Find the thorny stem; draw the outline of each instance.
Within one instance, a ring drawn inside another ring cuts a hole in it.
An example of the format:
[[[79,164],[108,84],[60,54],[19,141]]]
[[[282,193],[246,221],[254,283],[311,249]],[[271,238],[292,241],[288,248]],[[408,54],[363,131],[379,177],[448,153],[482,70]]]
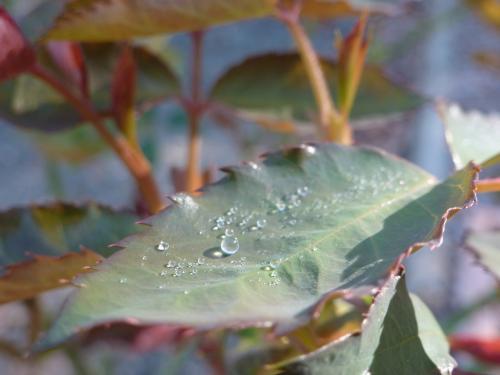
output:
[[[196,31],[191,34],[193,49],[192,53],[191,96],[190,100],[185,107],[189,118],[189,140],[185,189],[190,192],[196,191],[202,184],[202,178],[200,170],[201,137],[199,128],[202,111],[202,76],[203,42],[203,31]]]
[[[302,2],[301,0],[295,0],[293,7],[287,7],[281,3],[278,4],[277,12],[277,16],[287,27],[293,38],[301,56],[315,97],[319,112],[319,126],[318,130],[322,138],[344,144],[348,144],[352,143],[350,128],[347,123],[342,118],[335,106],[329,90],[326,78],[322,69],[320,61],[307,34],[301,24],[299,18]]]
[[[120,134],[114,134],[108,130],[102,121],[98,113],[93,109],[91,104],[87,99],[78,97],[65,87],[64,84],[54,77],[41,66],[35,65],[30,72],[36,77],[50,86],[63,96],[77,111],[85,120],[91,123],[100,135],[114,151],[126,166],[134,178],[139,190],[147,205],[150,212],[154,213],[165,207],[157,186],[152,174],[152,170],[149,162],[141,151],[135,148]]]
[[[493,178],[491,179],[487,179],[479,180],[476,185],[477,186],[477,190],[479,193],[500,192],[500,178]]]

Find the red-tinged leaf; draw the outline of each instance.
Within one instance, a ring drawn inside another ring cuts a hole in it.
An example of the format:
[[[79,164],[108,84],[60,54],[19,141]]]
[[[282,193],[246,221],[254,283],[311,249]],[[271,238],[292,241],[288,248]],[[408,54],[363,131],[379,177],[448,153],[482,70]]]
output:
[[[114,71],[112,83],[112,109],[117,123],[121,130],[126,132],[127,119],[131,111],[133,112],[137,70],[132,49],[127,45],[125,45],[119,57]]]
[[[452,350],[464,352],[468,353],[480,360],[493,364],[500,364],[500,337],[492,338],[481,338],[466,336],[452,336],[450,339],[450,345]]]
[[[35,63],[35,53],[22,34],[15,22],[3,7],[0,7],[0,81],[8,79],[26,71]]]
[[[77,252],[71,252],[59,257],[39,255],[34,255],[32,259],[24,262],[9,266],[4,274],[0,279],[0,304],[33,297],[40,293],[66,285],[71,284],[72,279],[79,274],[92,271],[90,270],[103,259],[99,254],[87,249]]]
[[[84,97],[89,97],[88,78],[84,57],[81,46],[77,43],[71,42],[61,41],[59,42],[49,42],[46,47],[49,53],[51,58],[63,76],[73,84]]]

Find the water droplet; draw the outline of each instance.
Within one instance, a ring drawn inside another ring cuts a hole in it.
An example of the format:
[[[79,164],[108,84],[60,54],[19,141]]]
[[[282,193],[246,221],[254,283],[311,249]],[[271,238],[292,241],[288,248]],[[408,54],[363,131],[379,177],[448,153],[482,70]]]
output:
[[[251,231],[256,231],[260,228],[256,226],[252,226],[248,229]]]
[[[164,289],[167,287],[163,284],[161,285],[160,286],[159,284],[158,289]]]
[[[145,255],[141,257],[142,262],[143,261],[146,261],[147,260],[147,256]]]
[[[254,162],[248,162],[248,166],[249,166],[254,170],[258,170],[259,168],[258,164],[257,164]]]
[[[216,225],[211,228],[212,231],[216,231],[219,230],[219,227]]]
[[[175,261],[171,260],[170,259],[166,265],[165,263],[165,267],[168,268],[172,268],[176,267],[177,263]]]
[[[154,247],[158,251],[166,251],[170,247],[169,243],[168,243],[164,241],[160,241],[160,243]]]
[[[257,227],[261,228],[260,229],[264,228],[267,223],[267,220],[265,219],[258,219],[256,223]]]
[[[314,146],[305,144],[303,144],[300,146],[307,154],[311,155],[315,154],[317,150],[316,149]]]
[[[261,267],[261,270],[266,271],[274,271],[276,269],[276,265],[274,263],[270,262],[269,263]]]
[[[168,274],[167,271],[164,270],[160,272],[159,275],[162,276],[166,276]]]
[[[226,237],[221,241],[220,248],[223,253],[229,255],[235,254],[239,249],[239,243],[238,238],[234,237]]]
[[[269,276],[273,278],[277,277],[277,272],[274,270],[270,272]]]
[[[312,250],[314,252],[316,252],[320,249],[317,247],[313,247]]]
[[[233,229],[229,228],[228,227],[225,231],[225,236],[229,237],[233,237],[235,232],[234,231]]]
[[[199,265],[203,265],[205,262],[206,261],[202,258],[201,257],[197,258],[197,264]]]
[[[306,186],[304,186],[297,189],[297,194],[301,196],[302,197],[303,197],[307,196],[309,192],[309,188]]]
[[[279,212],[280,210],[280,212],[285,210],[286,208],[286,204],[283,202],[278,202],[277,204],[276,202],[276,207]]]
[[[127,278],[122,278],[119,280],[120,284],[125,284],[127,282]]]
[[[225,225],[225,221],[224,217],[221,216],[217,218],[215,222],[216,224],[219,228],[223,228]]]

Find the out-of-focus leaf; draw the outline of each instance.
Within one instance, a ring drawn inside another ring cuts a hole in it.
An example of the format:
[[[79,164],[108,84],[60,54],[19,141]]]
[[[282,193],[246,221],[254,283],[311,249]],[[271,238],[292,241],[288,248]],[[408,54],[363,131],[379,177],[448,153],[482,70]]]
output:
[[[456,168],[461,168],[469,162],[472,161],[479,164],[483,167],[488,167],[500,163],[500,115],[495,113],[485,115],[477,111],[465,112],[458,105],[454,104],[449,105],[442,103],[439,106],[439,111],[446,128],[446,136]]]
[[[81,46],[77,43],[64,41],[60,42],[56,41],[47,43],[46,48],[58,72],[66,82],[71,83],[71,86],[75,87],[79,95],[85,97],[89,96],[87,72]]]
[[[374,149],[343,147],[332,144],[316,146],[304,146],[268,155],[262,163],[227,169],[229,175],[218,183],[208,186],[200,196],[192,197],[183,193],[173,197],[174,205],[148,220],[151,228],[120,243],[125,249],[101,264],[98,271],[82,279],[88,287],[79,291],[68,305],[41,345],[52,345],[83,329],[105,322],[132,318],[144,323],[157,322],[201,327],[238,325],[274,321],[300,325],[304,319],[309,319],[309,309],[331,291],[376,284],[402,255],[427,245],[434,247],[440,244],[446,220],[474,199],[473,182],[477,172],[471,165],[439,184],[430,175],[407,162]],[[223,255],[236,250],[233,256]]]
[[[0,85],[0,117],[14,125],[29,129],[54,131],[71,128],[81,123],[81,117],[58,93],[44,83],[31,76],[23,76],[12,82],[7,82]],[[170,68],[159,58],[142,47],[133,47],[133,54],[138,68],[135,101],[136,109],[146,109],[151,105],[179,92],[179,83],[177,78]],[[84,55],[86,59],[91,98],[95,107],[100,110],[109,110],[111,106],[111,79],[119,54],[119,49],[117,45],[109,44],[84,46]],[[56,72],[52,61],[47,61],[47,55],[44,51],[40,51],[40,56],[51,71]],[[64,79],[64,75],[58,74],[58,79]]]
[[[486,68],[493,70],[499,73],[500,73],[500,55],[499,53],[491,52],[479,52],[475,54],[474,53],[474,57],[475,61]]]
[[[189,2],[176,0],[144,0],[139,3],[131,0],[74,0],[69,2],[48,33],[46,38],[88,41],[100,41],[121,40],[135,37],[166,33],[193,31],[216,25],[249,19],[269,16],[273,14],[278,0],[194,0]],[[392,11],[396,2],[392,0],[304,0],[302,15],[317,18],[327,18],[348,15],[363,9],[386,12]]]
[[[450,375],[456,365],[454,360],[449,354],[449,346],[445,336],[429,309],[415,296],[410,296],[406,288],[405,281],[396,277],[389,280],[377,297],[365,322],[361,336],[354,336],[337,343],[332,344],[314,353],[302,357],[282,367],[283,373],[292,374],[326,375],[331,374],[341,375],[362,374],[382,375],[393,374],[445,374]]]
[[[34,255],[32,259],[8,267],[6,271],[0,278],[0,304],[33,297],[40,293],[59,288],[68,285],[75,276],[82,273],[88,272],[98,263],[102,260],[102,257],[90,250],[83,250],[80,252],[70,252],[62,256],[58,257],[39,255]]]
[[[315,116],[315,103],[307,75],[299,55],[295,54],[268,54],[252,57],[230,69],[222,76],[212,89],[211,98],[228,106],[248,112],[253,112],[286,120],[302,120],[310,119]],[[363,75],[353,109],[352,117],[357,118],[369,116],[382,116],[405,111],[416,108],[421,102],[421,98],[411,92],[397,86],[385,77],[378,67],[368,66]],[[337,64],[324,59],[322,65],[331,90],[335,93],[337,80]]]
[[[17,75],[26,71],[35,63],[35,55],[31,46],[25,39],[15,22],[3,7],[0,5],[0,82],[14,77]]]
[[[85,124],[73,128],[65,129],[55,133],[47,133],[39,131],[26,131],[26,135],[32,140],[47,159],[68,163],[77,164],[85,162],[99,155],[110,148],[91,125]]]
[[[478,262],[484,267],[500,282],[500,230],[489,230],[482,232],[473,232],[469,234],[466,240],[466,247],[475,254]]]
[[[38,41],[40,37],[44,34],[53,23],[58,15],[60,14],[64,7],[64,1],[56,1],[48,0],[46,1],[42,1],[32,8],[32,10],[19,19],[19,25],[26,37],[33,43]]]
[[[500,30],[500,3],[496,0],[467,0],[467,3],[476,10],[479,15],[486,21]]]
[[[500,338],[483,338],[464,336],[452,336],[450,339],[450,343],[452,350],[457,351],[465,352],[470,354],[476,358],[482,361],[493,364],[500,365]]]
[[[53,203],[12,209],[0,213],[0,303],[28,297],[44,291],[65,285],[86,266],[93,266],[102,256],[106,257],[115,252],[107,246],[137,229],[134,223],[137,219],[132,213],[113,211],[112,209],[95,204],[89,204],[78,206],[66,203]],[[92,251],[86,250],[79,252],[81,246],[94,249]]]
[[[132,213],[113,211],[112,209],[91,203],[79,206],[67,203],[53,203],[44,205],[36,205],[20,208],[14,208],[0,213],[0,267],[4,267],[30,259],[30,254],[54,256],[60,256],[72,251],[78,251],[81,245],[91,249],[103,256],[108,256],[114,252],[108,245],[138,229],[134,224],[137,219]]]
[[[5,82],[0,85],[0,117],[9,123],[19,127],[24,128],[46,131],[56,131],[72,127],[80,122],[80,117],[72,107],[61,100],[63,100],[56,92],[29,76],[22,76],[18,80]]]
[[[146,48],[139,46],[133,46],[132,51],[137,70],[136,85],[136,93],[135,98],[137,106],[144,107],[180,92],[180,84],[176,75],[168,65],[167,63]],[[90,73],[90,81],[91,89],[94,94],[94,100],[98,102],[100,107],[110,108],[111,104],[109,95],[112,85],[111,79],[120,55],[120,49],[118,45],[107,43],[101,44],[87,44],[83,46],[86,59]]]

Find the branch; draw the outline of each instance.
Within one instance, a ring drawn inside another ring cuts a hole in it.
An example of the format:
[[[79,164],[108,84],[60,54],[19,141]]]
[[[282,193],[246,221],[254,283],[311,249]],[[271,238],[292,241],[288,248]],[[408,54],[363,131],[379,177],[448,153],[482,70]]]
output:
[[[344,144],[351,144],[352,141],[349,127],[345,125],[340,114],[336,108],[329,90],[327,82],[318,57],[307,34],[301,24],[299,18],[301,7],[301,0],[296,0],[291,8],[282,5],[278,5],[277,16],[287,27],[293,38],[301,56],[313,91],[318,108],[320,117],[319,132],[322,137],[328,140]]]
[[[191,34],[193,49],[192,61],[191,90],[191,96],[190,100],[186,101],[185,109],[189,118],[189,135],[188,156],[185,189],[190,192],[196,191],[202,184],[202,177],[200,169],[201,138],[199,129],[200,119],[203,111],[202,98],[202,80],[203,46],[203,31],[196,31]]]
[[[500,177],[496,178],[480,180],[477,183],[477,190],[479,193],[500,192]]]
[[[100,135],[114,151],[126,166],[134,178],[139,189],[151,213],[155,213],[165,206],[153,177],[150,164],[141,151],[136,149],[120,134],[115,135],[108,130],[97,113],[93,109],[91,104],[87,99],[77,97],[69,90],[57,79],[39,65],[36,65],[31,68],[30,73],[50,86],[64,97],[75,109],[81,116],[85,120],[91,123]]]

